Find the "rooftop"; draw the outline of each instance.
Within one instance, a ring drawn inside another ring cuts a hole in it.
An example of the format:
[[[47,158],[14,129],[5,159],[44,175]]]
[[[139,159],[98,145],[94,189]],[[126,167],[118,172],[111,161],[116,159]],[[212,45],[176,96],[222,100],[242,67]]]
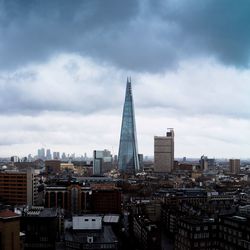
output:
[[[8,210],[4,210],[0,211],[0,218],[2,219],[6,219],[20,217],[20,216],[12,211],[7,209]]]

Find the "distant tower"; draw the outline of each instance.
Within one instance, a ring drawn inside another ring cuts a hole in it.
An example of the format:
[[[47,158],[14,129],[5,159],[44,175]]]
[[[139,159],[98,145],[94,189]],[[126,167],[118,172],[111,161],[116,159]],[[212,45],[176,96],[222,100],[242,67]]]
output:
[[[51,152],[50,149],[47,149],[46,152],[46,158],[47,160],[51,160],[52,158]]]
[[[134,172],[138,172],[140,168],[139,165],[137,139],[134,109],[132,92],[131,83],[131,78],[128,78],[127,81],[125,100],[123,110],[122,124],[121,128],[120,141],[118,159],[118,168],[120,171],[133,173]]]
[[[240,159],[230,159],[229,162],[229,169],[231,173],[235,174],[239,174],[240,172]]]
[[[174,130],[172,129],[168,129],[166,136],[155,136],[154,139],[154,171],[157,172],[170,172],[173,170],[174,160]]]

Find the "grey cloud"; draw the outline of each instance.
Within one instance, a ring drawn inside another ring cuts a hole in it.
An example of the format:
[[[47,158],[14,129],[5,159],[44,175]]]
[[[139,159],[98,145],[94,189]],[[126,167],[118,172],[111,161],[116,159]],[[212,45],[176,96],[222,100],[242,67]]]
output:
[[[122,68],[137,71],[157,71],[175,67],[179,61],[191,57],[202,56],[212,56],[227,64],[242,67],[249,67],[250,37],[250,2],[246,0],[238,2],[233,0],[175,1],[171,0],[161,1],[140,1],[134,0],[124,1],[110,0],[102,1],[94,0],[84,1],[76,0],[72,1],[62,0],[49,1],[27,0],[23,1],[13,0],[0,0],[0,68],[19,67],[29,63],[43,61],[56,54],[68,52],[78,53],[83,56],[89,56],[101,61],[106,61]]]
[[[84,55],[88,54],[92,47],[92,42],[97,38],[99,42],[99,48],[93,48],[93,52],[97,49],[102,49],[102,38],[106,32],[110,34],[110,39],[112,39],[112,32],[121,29],[124,22],[127,22],[137,11],[137,1],[133,0],[125,1],[113,1],[115,0],[101,1],[95,0],[87,1],[73,0],[75,1],[59,0],[51,1],[47,0],[43,1],[29,0],[23,1],[13,0],[7,1],[1,0],[0,5],[2,10],[0,13],[0,33],[1,37],[0,48],[1,57],[0,62],[1,67],[10,66],[19,66],[31,62],[45,60],[50,56],[62,52],[78,52]]]
[[[123,78],[119,72],[114,72],[110,67],[100,67],[87,60],[82,60],[75,56],[68,56],[65,58],[54,58],[50,63],[43,66],[39,65],[10,73],[4,73],[0,74],[0,91],[1,95],[0,102],[0,114],[17,115],[15,114],[38,115],[42,112],[68,112],[79,113],[87,115],[100,112],[108,112],[111,108],[113,111],[118,102],[122,102],[124,89],[121,89],[119,85],[112,84]],[[110,96],[112,91],[112,99]]]
[[[159,4],[157,10],[161,11],[161,17],[166,23],[173,22],[181,29],[182,42],[185,48],[194,53],[195,51],[206,54],[210,53],[226,64],[247,67],[249,66],[250,46],[250,2],[246,0],[239,1],[227,0],[215,1],[217,0],[208,0],[204,1],[181,1],[177,5],[175,1],[167,1],[168,5],[163,1]]]

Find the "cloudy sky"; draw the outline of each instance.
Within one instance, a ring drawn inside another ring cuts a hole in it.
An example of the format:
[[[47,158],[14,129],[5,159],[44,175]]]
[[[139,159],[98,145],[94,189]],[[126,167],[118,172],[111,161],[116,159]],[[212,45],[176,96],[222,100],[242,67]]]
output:
[[[122,111],[127,75],[132,78],[139,151],[145,155],[153,155],[153,135],[165,135],[167,127],[175,128],[175,156],[199,157],[204,154],[210,157],[235,157],[250,158],[250,2],[246,0],[237,1],[233,0],[156,0],[73,0],[0,0],[0,156],[36,154],[37,148],[43,147],[62,152],[92,155],[92,150],[106,148],[116,154],[118,150]]]

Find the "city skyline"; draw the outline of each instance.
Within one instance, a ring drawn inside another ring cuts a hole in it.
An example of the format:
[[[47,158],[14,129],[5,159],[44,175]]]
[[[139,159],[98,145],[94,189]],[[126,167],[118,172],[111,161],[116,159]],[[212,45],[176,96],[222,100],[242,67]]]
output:
[[[0,31],[1,37],[0,56],[0,158],[15,155],[24,156],[30,153],[35,154],[37,148],[52,148],[56,151],[92,155],[93,150],[107,148],[114,154],[118,154],[120,125],[124,96],[124,81],[129,74],[133,78],[134,101],[136,112],[138,147],[142,154],[152,156],[154,151],[154,135],[165,135],[168,126],[175,129],[175,157],[199,157],[204,154],[210,157],[241,158],[249,158],[250,146],[250,108],[249,95],[250,91],[249,46],[249,21],[250,3],[243,0],[240,5],[233,1],[217,1],[207,0],[197,3],[197,1],[159,1],[155,3],[130,0],[125,2],[115,1],[68,1],[60,0],[38,2],[34,1],[0,1]]]

